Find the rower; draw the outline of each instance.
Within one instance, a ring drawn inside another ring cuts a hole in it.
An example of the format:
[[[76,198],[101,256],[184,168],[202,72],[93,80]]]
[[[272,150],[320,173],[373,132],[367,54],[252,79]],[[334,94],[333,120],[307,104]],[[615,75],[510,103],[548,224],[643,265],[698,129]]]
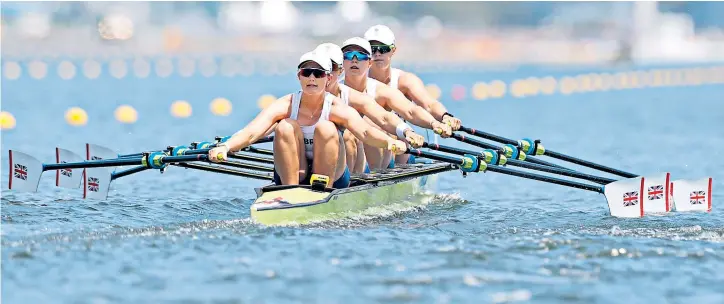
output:
[[[388,111],[393,110],[403,119],[423,128],[431,129],[445,138],[452,136],[452,130],[450,126],[437,120],[427,111],[406,99],[401,92],[367,76],[370,65],[371,47],[368,41],[360,37],[354,37],[345,41],[342,46],[344,75],[343,84],[357,91],[365,93],[374,99],[377,103]],[[371,169],[375,170],[395,164],[392,155],[370,145],[364,144],[364,153]]]
[[[274,142],[274,184],[282,185],[313,184],[321,180],[327,188],[333,179],[332,188],[347,188],[350,183],[350,172],[346,165],[344,146],[339,128],[343,127],[349,130],[364,143],[397,154],[404,153],[407,147],[404,142],[392,138],[385,133],[366,123],[358,113],[335,96],[324,91],[331,78],[331,62],[327,56],[318,52],[308,52],[300,58],[297,75],[302,90],[284,96],[273,102],[259,113],[250,123],[230,138],[209,151],[209,159],[215,162],[226,160],[228,152],[238,151],[252,144],[261,138],[272,125],[276,124]]]
[[[395,134],[399,139],[403,139],[413,147],[418,148],[422,147],[424,141],[424,137],[416,132],[398,116],[386,110],[381,106],[371,97],[358,91],[352,89],[344,84],[338,82],[342,72],[343,54],[341,48],[335,44],[331,43],[325,43],[318,46],[315,51],[327,54],[332,64],[331,80],[326,87],[328,92],[340,98],[342,102],[350,106],[363,115],[364,119],[377,126],[383,130],[391,134]],[[370,169],[364,157],[356,157],[364,155],[363,145],[349,130],[345,130],[343,136],[345,144],[345,148],[348,167],[352,173],[369,173]]]
[[[373,61],[369,73],[370,77],[401,91],[407,98],[423,108],[433,115],[436,119],[450,125],[453,131],[460,129],[461,124],[461,120],[449,113],[443,104],[430,95],[421,79],[413,73],[404,71],[396,68],[391,68],[391,60],[396,51],[395,38],[394,34],[387,26],[381,25],[374,25],[365,32],[364,37],[371,45],[371,50]],[[395,161],[404,163],[408,159],[409,155],[399,155]]]

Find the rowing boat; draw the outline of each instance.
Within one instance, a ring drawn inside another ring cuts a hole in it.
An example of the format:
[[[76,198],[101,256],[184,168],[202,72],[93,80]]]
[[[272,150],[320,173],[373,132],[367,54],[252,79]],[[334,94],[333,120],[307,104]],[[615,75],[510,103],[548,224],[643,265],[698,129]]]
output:
[[[418,205],[425,202],[417,196],[433,189],[437,179],[437,174],[458,169],[453,164],[437,162],[402,165],[393,168],[367,174],[353,175],[353,181],[349,188],[342,189],[322,188],[316,188],[311,185],[278,186],[271,185],[256,189],[257,193],[257,198],[251,206],[251,218],[256,222],[266,225],[282,225],[303,224],[340,219],[377,207],[391,208],[397,204],[405,204]]]

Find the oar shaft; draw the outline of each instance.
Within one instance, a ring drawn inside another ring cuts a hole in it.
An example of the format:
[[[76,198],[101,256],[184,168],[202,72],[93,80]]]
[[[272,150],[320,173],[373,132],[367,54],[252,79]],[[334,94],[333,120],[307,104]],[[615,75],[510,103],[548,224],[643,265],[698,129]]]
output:
[[[591,191],[599,193],[603,193],[603,188],[600,186],[593,185],[572,181],[526,172],[511,169],[498,166],[489,165],[486,171],[490,171],[519,177],[541,181],[575,188]]]
[[[115,180],[115,179],[129,175],[147,170],[149,168],[145,166],[139,166],[135,167],[116,172],[112,173],[111,178],[111,180]]]
[[[432,153],[412,148],[409,148],[406,153],[412,155],[426,158],[439,161],[446,162],[458,165],[463,165],[464,161],[462,158],[444,155],[442,154]]]
[[[602,184],[607,184],[616,181],[616,180],[608,178],[591,175],[574,171],[561,169],[547,166],[534,164],[516,160],[511,159],[507,161],[508,165],[545,172],[557,174],[572,177],[586,180]]]
[[[453,147],[425,142],[424,144],[423,142],[423,147],[438,151],[443,152],[459,155],[463,156],[464,155],[480,155],[480,153],[475,151],[457,148]]]
[[[248,172],[215,166],[208,165],[195,163],[178,163],[180,164],[173,164],[180,167],[199,170],[230,175],[243,177],[264,180],[270,181],[274,178],[270,174],[256,173],[252,172]]]
[[[469,128],[462,126],[461,125],[460,130],[466,133],[497,142],[505,144],[509,144],[517,146],[518,142],[514,140],[499,136],[489,133],[480,131],[473,128]]]
[[[639,175],[616,169],[591,162],[574,157],[563,154],[546,149],[544,155],[569,162],[601,171],[609,173],[628,178],[638,177]]]
[[[274,154],[275,153],[271,150],[267,149],[258,148],[251,146],[248,147],[243,149],[243,151],[251,153],[259,154],[264,155],[268,155],[273,156]]]
[[[43,164],[43,170],[54,170],[67,169],[86,168],[109,167],[121,166],[136,165],[142,165],[142,158],[118,158],[116,159],[107,159],[87,161],[80,162],[76,162],[53,164]]]

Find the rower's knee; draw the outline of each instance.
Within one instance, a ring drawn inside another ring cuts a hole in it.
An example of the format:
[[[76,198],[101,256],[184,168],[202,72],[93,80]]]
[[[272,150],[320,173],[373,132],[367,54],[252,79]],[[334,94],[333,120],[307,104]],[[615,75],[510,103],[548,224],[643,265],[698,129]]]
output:
[[[329,121],[319,121],[316,125],[314,134],[315,140],[338,140],[339,137],[338,130],[335,124]]]
[[[287,138],[296,136],[297,130],[300,130],[301,128],[297,121],[288,118],[283,120],[279,121],[275,129],[275,138]]]

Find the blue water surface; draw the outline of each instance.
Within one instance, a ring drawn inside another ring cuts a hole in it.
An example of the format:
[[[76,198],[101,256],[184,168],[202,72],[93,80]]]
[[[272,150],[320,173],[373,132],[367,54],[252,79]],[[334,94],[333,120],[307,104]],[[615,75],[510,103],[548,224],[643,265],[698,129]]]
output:
[[[709,213],[677,213],[633,219],[611,218],[604,195],[493,173],[462,176],[458,171],[441,174],[433,200],[418,208],[383,212],[307,227],[269,228],[249,221],[249,205],[255,197],[254,190],[265,182],[172,167],[162,175],[152,170],[115,180],[107,201],[81,200],[81,190],[55,188],[53,174],[45,173],[37,193],[2,191],[2,302],[7,303],[367,303],[724,303],[724,218],[721,207],[724,173],[724,85],[680,86],[565,95],[556,94],[523,99],[451,100],[448,84],[470,85],[494,76],[474,72],[422,74],[425,81],[438,83],[443,89],[443,101],[466,125],[512,138],[528,137],[542,139],[547,148],[643,175],[671,171],[673,179],[714,177],[713,210]],[[17,118],[16,129],[2,131],[2,185],[7,185],[7,149],[27,152],[46,162],[53,162],[56,145],[81,153],[86,142],[96,143],[126,154],[204,140],[236,132],[258,112],[256,97],[266,92],[277,96],[296,90],[294,79],[280,75],[240,78],[179,77],[117,80],[112,78],[61,80],[56,78],[3,80],[2,107]],[[64,110],[77,105],[87,110],[90,119],[85,127],[73,127],[64,122]],[[123,125],[114,120],[113,111],[121,103],[135,106],[140,116],[136,124]],[[231,116],[213,116],[207,105],[215,97],[229,98],[235,105]],[[189,119],[172,118],[168,109],[172,100],[189,100],[194,112]],[[439,143],[467,147],[449,139]]]

